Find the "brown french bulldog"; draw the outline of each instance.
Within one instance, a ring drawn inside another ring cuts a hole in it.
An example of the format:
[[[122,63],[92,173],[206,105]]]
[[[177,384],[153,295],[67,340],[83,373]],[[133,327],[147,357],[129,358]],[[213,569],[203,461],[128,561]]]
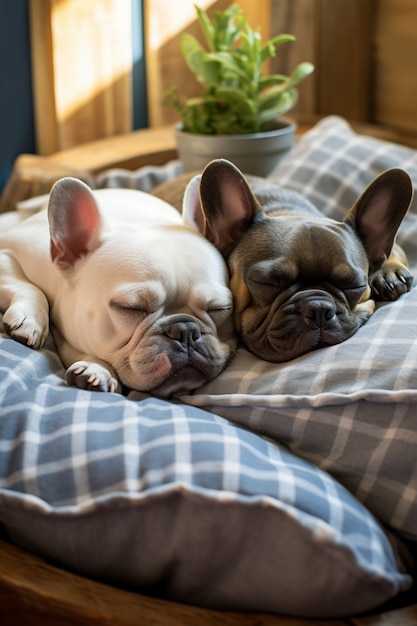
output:
[[[395,242],[396,233],[408,209],[413,193],[410,177],[401,169],[388,170],[376,178],[364,191],[342,222],[325,217],[308,201],[297,193],[284,190],[271,181],[244,176],[231,162],[220,159],[211,162],[200,175],[194,176],[185,188],[183,211],[196,216],[205,235],[224,255],[230,271],[230,285],[233,295],[236,327],[245,347],[260,358],[275,362],[287,361],[321,347],[340,343],[350,337],[369,319],[375,308],[375,300],[392,301],[411,289],[413,281],[404,253]],[[165,184],[155,194],[175,203],[185,186],[184,176],[181,181]]]

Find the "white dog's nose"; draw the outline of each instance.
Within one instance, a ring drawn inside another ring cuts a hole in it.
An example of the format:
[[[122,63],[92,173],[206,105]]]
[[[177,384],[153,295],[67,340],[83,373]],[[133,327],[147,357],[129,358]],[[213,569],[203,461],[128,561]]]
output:
[[[166,318],[164,325],[163,332],[171,339],[185,346],[191,345],[197,342],[201,339],[201,332],[199,324],[193,316],[177,314]]]

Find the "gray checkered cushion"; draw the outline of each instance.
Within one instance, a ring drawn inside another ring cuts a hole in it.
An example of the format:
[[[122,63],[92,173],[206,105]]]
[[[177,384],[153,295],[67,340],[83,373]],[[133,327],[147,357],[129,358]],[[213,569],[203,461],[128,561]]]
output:
[[[395,304],[380,309],[363,332],[339,347],[329,348],[288,365],[269,365],[240,350],[233,365],[211,385],[177,405],[130,393],[128,398],[67,388],[63,369],[50,338],[45,349],[35,352],[3,336],[0,340],[0,521],[13,541],[84,575],[177,599],[215,607],[269,611],[320,617],[345,615],[375,607],[410,585],[410,553],[399,535],[416,540],[416,441],[411,419],[415,414],[413,293]],[[337,210],[352,184],[354,196],[373,174],[347,154],[353,142],[370,154],[376,152],[371,139],[356,137],[342,120],[329,118],[306,136],[275,174],[289,188],[298,188],[303,174],[308,195],[319,194],[325,211]],[[145,168],[137,172],[111,171],[100,178],[99,186],[130,186],[146,190],[180,172],[176,161],[163,168]],[[397,531],[389,534],[369,510]],[[337,193],[340,200],[331,207],[328,192]],[[388,146],[386,155],[402,149]],[[190,404],[211,409],[211,414]],[[366,503],[369,511],[350,492]]]

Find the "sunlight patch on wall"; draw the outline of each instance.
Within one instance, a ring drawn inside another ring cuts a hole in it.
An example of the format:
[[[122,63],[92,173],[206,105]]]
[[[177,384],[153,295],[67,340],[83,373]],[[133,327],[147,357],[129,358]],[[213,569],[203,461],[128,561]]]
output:
[[[210,5],[215,4],[214,0],[181,0],[181,4],[173,2],[169,3],[164,0],[148,0],[145,4],[147,13],[152,12],[152,28],[148,33],[149,40],[148,41],[149,47],[153,50],[157,50],[175,36],[189,27],[195,21],[196,17],[195,4],[206,10]]]
[[[63,121],[100,94],[105,92],[115,82],[115,78],[122,76],[130,72],[132,60],[131,29],[131,2],[118,2],[117,10],[109,8],[107,2],[85,2],[85,0],[62,0],[54,5],[51,18],[54,37],[60,43],[54,50],[54,67],[56,79],[56,104],[58,121]]]
[[[31,39],[37,145],[39,154],[48,154],[88,141],[132,130],[132,70],[133,62],[132,39],[132,9],[130,0],[30,0]]]

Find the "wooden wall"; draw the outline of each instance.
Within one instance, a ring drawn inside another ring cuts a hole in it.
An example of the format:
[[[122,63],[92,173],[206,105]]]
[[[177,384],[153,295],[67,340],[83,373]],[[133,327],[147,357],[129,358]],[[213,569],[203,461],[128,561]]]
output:
[[[282,50],[273,63],[273,69],[278,72],[288,73],[295,64],[306,59],[314,63],[316,72],[299,86],[300,98],[296,111],[306,114],[326,114],[336,112],[351,119],[360,120],[367,119],[370,111],[369,96],[371,36],[372,22],[371,9],[373,0],[280,0],[271,3],[273,9],[270,30],[271,35],[277,32],[291,32],[297,37],[296,42]]]
[[[409,132],[417,137],[417,0],[378,0],[378,10],[375,15],[374,28],[374,66],[375,70],[374,83],[374,95],[371,120],[379,124],[393,126],[404,132]]]
[[[277,57],[271,61],[271,71],[287,73],[300,61],[308,60],[315,64],[317,70],[299,87],[299,102],[293,112],[302,117],[339,114],[353,121],[382,125],[410,135],[412,143],[417,141],[417,0],[256,0],[246,0],[238,2],[253,26],[259,26],[264,39],[281,32],[290,32],[296,36],[296,42],[283,45],[278,49]],[[181,92],[192,95],[199,93],[199,88],[189,70],[185,67],[179,52],[180,35],[186,30],[198,36],[199,30],[189,11],[192,1],[182,0],[180,13],[175,2],[168,4],[161,0],[145,0],[148,71],[150,125],[157,126],[172,123],[177,120],[176,114],[167,103],[164,95],[171,86],[178,85]],[[230,2],[207,0],[198,4],[208,7],[209,12],[229,6]],[[169,28],[172,19],[176,19],[177,27],[168,32]]]
[[[276,58],[269,63],[272,71],[287,73],[300,61],[308,60],[315,64],[317,70],[301,84],[299,101],[294,112],[298,117],[313,117],[337,113],[352,121],[371,123],[404,135],[405,140],[417,145],[417,0],[237,0],[252,25],[260,28],[264,39],[281,32],[292,32],[298,40],[280,47]],[[37,151],[45,155],[96,139],[128,132],[132,129],[132,73],[131,0],[30,0],[32,55]],[[180,55],[179,40],[184,31],[200,34],[195,14],[194,1],[211,12],[226,8],[232,0],[183,0],[176,2],[161,0],[143,0],[147,73],[148,124],[151,128],[175,123],[179,118],[167,101],[166,92],[175,85],[186,95],[196,95],[201,90]]]
[[[132,32],[130,0],[29,0],[31,31],[33,85],[37,150],[39,154],[46,155],[91,140],[129,131],[132,127]]]
[[[371,6],[374,0],[256,0],[247,0],[238,2],[252,26],[260,28],[264,40],[279,33],[286,32],[296,35],[296,41],[282,45],[277,50],[277,56],[270,61],[270,70],[288,74],[296,64],[302,61],[312,61],[316,67],[315,73],[299,86],[300,97],[296,111],[306,114],[326,113],[333,111],[357,119],[364,119],[369,114],[369,82],[371,37]],[[180,15],[174,2],[169,5],[161,0],[145,0],[146,30],[146,54],[148,62],[149,108],[151,126],[172,122],[178,118],[163,96],[171,86],[177,85],[180,92],[196,96],[200,91],[199,87],[190,71],[186,68],[179,52],[179,40],[185,30],[201,38],[194,11],[184,11],[185,6],[192,8],[193,0],[182,0]],[[218,0],[199,4],[207,6],[209,13],[230,5],[229,1]],[[169,30],[175,20],[177,27]]]

